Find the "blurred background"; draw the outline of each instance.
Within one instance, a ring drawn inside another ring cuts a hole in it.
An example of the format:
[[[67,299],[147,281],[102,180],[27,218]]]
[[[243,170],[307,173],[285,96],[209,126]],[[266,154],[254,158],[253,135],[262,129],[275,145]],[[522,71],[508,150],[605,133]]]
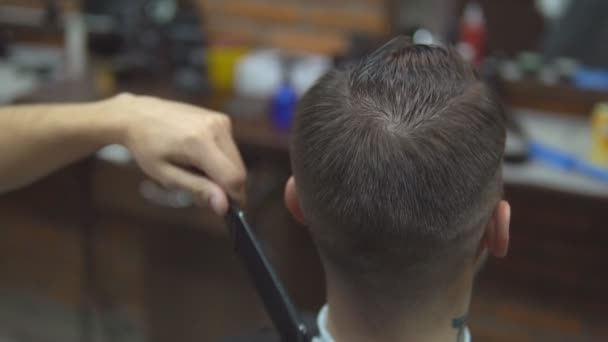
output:
[[[417,43],[454,44],[498,93],[509,110],[510,124],[504,172],[506,196],[513,208],[511,252],[505,260],[490,261],[479,277],[468,324],[476,341],[607,341],[608,333],[608,135],[608,0],[513,0],[509,1],[419,0],[0,0],[0,103],[89,102],[125,91],[183,101],[228,113],[233,118],[234,134],[249,168],[250,219],[296,303],[303,311],[316,312],[324,300],[323,274],[306,229],[292,221],[282,203],[283,186],[290,172],[287,143],[295,104],[304,91],[331,66],[353,62],[395,34],[410,34]],[[59,172],[27,188],[0,197],[0,342],[108,341],[220,341],[225,337],[250,333],[271,324],[233,251],[221,219],[194,206],[189,193],[165,190],[143,176],[122,146],[108,146],[93,157]]]

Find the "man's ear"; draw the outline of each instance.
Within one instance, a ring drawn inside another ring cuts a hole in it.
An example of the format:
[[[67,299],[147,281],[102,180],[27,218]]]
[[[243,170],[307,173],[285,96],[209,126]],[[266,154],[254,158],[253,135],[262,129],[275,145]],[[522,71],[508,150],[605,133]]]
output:
[[[495,208],[491,219],[488,223],[484,237],[483,242],[484,247],[488,250],[490,254],[498,258],[506,257],[509,243],[509,230],[511,210],[509,203],[503,200],[501,200]]]
[[[294,177],[291,175],[286,184],[285,188],[284,197],[286,206],[297,221],[302,224],[305,224],[304,217],[300,206],[299,199],[297,193],[297,189]]]

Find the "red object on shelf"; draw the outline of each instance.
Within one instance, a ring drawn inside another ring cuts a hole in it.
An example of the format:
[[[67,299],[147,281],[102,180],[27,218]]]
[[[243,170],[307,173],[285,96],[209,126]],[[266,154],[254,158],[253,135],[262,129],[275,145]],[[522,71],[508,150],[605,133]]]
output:
[[[458,48],[463,57],[476,65],[480,64],[483,58],[484,54],[486,35],[486,25],[485,20],[481,6],[477,2],[473,1],[467,4],[464,10],[460,26],[460,30]]]

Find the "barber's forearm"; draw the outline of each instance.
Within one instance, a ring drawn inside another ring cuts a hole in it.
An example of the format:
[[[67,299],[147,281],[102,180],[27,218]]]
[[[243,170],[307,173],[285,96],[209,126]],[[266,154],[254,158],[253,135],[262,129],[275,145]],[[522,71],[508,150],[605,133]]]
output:
[[[211,207],[220,215],[226,212],[228,205],[228,197],[242,203],[245,199],[246,170],[233,137],[229,118],[223,114],[185,104],[144,96],[122,94],[103,101],[83,104],[0,107],[0,193],[26,185],[109,144],[121,144],[126,146],[143,172],[166,187],[190,191],[198,204]]]
[[[122,141],[123,129],[118,118],[112,111],[104,111],[105,101],[87,104],[47,105],[32,105],[4,107],[0,109],[0,127],[2,131],[0,135],[0,192],[6,192],[28,184],[60,168],[92,153],[105,145]]]

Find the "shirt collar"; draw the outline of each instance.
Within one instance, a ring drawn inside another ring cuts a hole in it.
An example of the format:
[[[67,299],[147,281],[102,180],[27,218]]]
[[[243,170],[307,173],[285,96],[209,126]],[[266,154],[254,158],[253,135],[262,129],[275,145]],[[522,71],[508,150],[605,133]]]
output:
[[[326,303],[321,309],[318,314],[317,319],[317,323],[319,331],[319,336],[314,338],[312,342],[335,342],[333,338],[329,332],[327,324],[328,324],[328,306]],[[471,337],[469,329],[465,327],[464,334],[464,338],[462,342],[471,342]]]
[[[333,338],[329,332],[327,325],[328,321],[328,306],[326,303],[321,309],[318,314],[317,319],[317,323],[319,331],[319,336],[314,338],[312,342],[335,342]]]

